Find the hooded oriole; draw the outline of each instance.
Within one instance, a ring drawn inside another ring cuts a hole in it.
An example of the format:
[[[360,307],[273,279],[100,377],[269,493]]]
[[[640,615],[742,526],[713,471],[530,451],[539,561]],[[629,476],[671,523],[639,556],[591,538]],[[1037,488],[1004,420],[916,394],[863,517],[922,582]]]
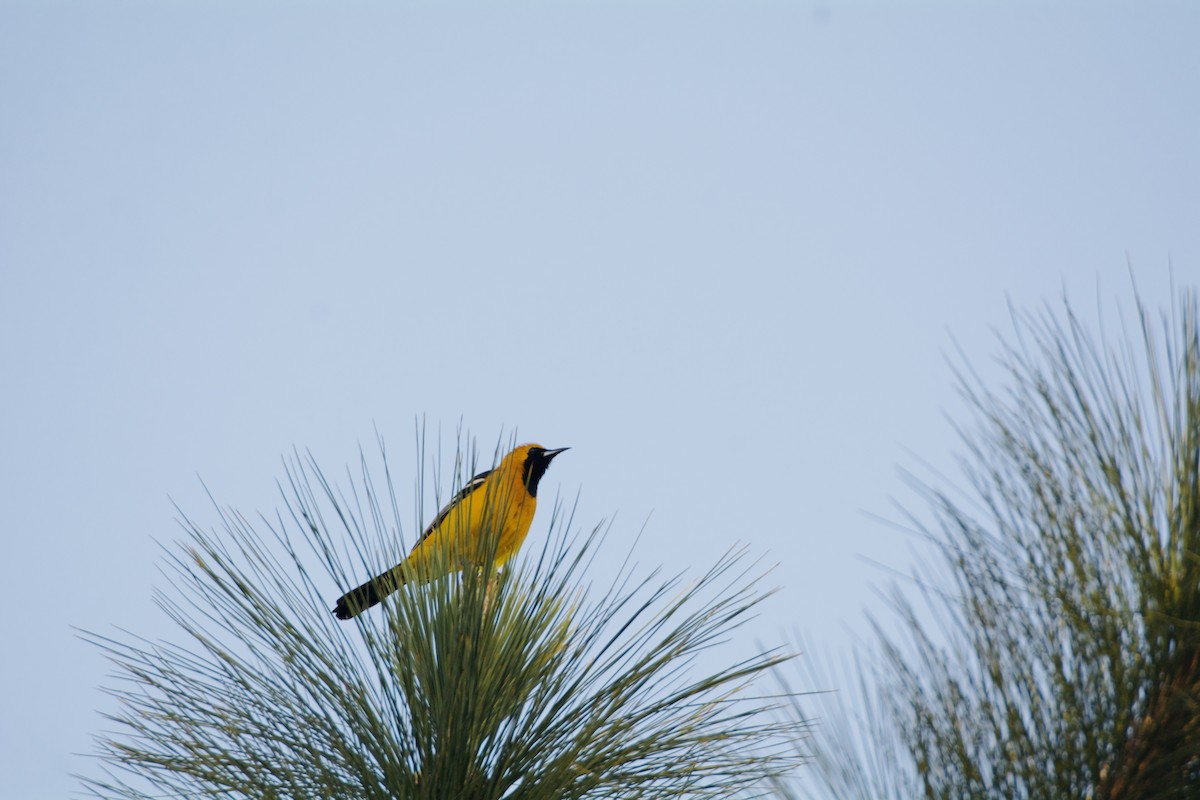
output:
[[[484,537],[490,532],[498,537],[495,543],[495,565],[502,565],[519,548],[530,528],[536,507],[537,486],[553,458],[568,448],[548,450],[534,443],[518,447],[503,458],[495,468],[474,476],[436,516],[403,562],[338,598],[333,614],[345,621],[380,602],[408,580],[429,580],[439,575],[430,563],[445,566],[444,572],[466,561],[477,562],[484,560],[489,544]],[[458,551],[461,545],[467,552]]]

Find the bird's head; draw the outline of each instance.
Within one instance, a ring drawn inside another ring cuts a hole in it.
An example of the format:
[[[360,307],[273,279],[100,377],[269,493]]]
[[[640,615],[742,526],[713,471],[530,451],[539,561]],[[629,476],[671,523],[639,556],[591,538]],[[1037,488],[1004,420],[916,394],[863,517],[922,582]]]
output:
[[[548,468],[549,464],[555,457],[569,448],[562,448],[550,450],[536,444],[529,444],[518,448],[513,455],[518,455],[521,465],[523,482],[532,497],[536,497],[538,484]]]

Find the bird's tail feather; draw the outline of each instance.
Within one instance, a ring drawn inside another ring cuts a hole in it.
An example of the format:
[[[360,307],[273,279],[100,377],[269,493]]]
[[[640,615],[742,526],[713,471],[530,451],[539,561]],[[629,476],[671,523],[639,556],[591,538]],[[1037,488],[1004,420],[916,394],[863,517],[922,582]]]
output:
[[[333,612],[338,619],[347,620],[378,604],[386,597],[397,590],[405,581],[401,565],[397,565],[345,594],[338,599]]]

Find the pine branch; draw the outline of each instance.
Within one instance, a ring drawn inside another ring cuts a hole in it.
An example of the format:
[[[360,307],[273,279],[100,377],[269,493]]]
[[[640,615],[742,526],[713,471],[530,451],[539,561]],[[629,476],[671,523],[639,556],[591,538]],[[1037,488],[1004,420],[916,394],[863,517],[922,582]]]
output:
[[[602,798],[727,797],[789,767],[780,724],[767,713],[776,701],[756,699],[748,690],[762,673],[784,659],[778,652],[757,655],[706,674],[693,661],[744,621],[763,597],[741,550],[727,554],[705,575],[689,583],[623,572],[605,591],[589,589],[587,568],[604,535],[601,526],[581,537],[556,506],[546,548],[501,571],[471,567],[427,584],[407,586],[351,623],[338,623],[329,612],[330,597],[396,561],[402,550],[396,498],[385,456],[382,492],[363,461],[362,473],[343,493],[308,459],[289,463],[282,514],[252,522],[234,511],[220,510],[220,531],[209,532],[185,518],[186,541],[168,550],[169,586],[156,598],[179,634],[173,642],[148,642],[129,635],[83,634],[105,652],[116,667],[114,730],[97,737],[104,774],[84,783],[98,797],[395,798]],[[459,481],[471,458],[459,457]]]

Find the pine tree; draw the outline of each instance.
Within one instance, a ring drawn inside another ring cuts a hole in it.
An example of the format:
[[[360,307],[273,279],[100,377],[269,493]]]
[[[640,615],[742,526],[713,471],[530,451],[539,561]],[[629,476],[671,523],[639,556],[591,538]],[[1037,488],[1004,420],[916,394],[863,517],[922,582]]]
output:
[[[400,506],[384,454],[382,493],[365,464],[344,493],[329,481],[310,457],[289,461],[282,512],[256,520],[219,508],[220,528],[210,532],[185,518],[186,541],[168,550],[170,584],[156,596],[178,632],[171,643],[85,634],[105,651],[116,667],[114,729],[98,738],[103,772],[84,781],[100,797],[341,798],[625,798],[726,797],[786,768],[790,758],[780,746],[780,726],[768,712],[775,701],[750,694],[746,688],[782,658],[777,652],[734,658],[713,673],[696,669],[695,655],[720,643],[764,597],[742,551],[732,552],[695,580],[663,579],[655,572],[638,579],[628,565],[606,590],[594,591],[587,574],[604,529],[580,537],[556,503],[546,549],[526,554],[501,571],[469,565],[450,577],[400,589],[381,606],[343,624],[330,615],[330,601],[342,590],[400,560]],[[471,472],[460,454],[457,484]]]
[[[966,368],[959,379],[975,419],[962,428],[964,490],[939,480],[916,483],[931,512],[910,514],[908,523],[931,543],[933,557],[891,595],[901,623],[876,624],[880,653],[862,672],[862,700],[856,704],[826,697],[812,743],[815,783],[800,788],[821,797],[1034,798],[1156,799],[1200,797],[1200,343],[1195,292],[1184,292],[1171,312],[1156,320],[1139,301],[1136,330],[1116,343],[1091,333],[1067,305],[1063,313],[1014,314],[1015,336],[1002,352],[1009,384],[991,389]]]

